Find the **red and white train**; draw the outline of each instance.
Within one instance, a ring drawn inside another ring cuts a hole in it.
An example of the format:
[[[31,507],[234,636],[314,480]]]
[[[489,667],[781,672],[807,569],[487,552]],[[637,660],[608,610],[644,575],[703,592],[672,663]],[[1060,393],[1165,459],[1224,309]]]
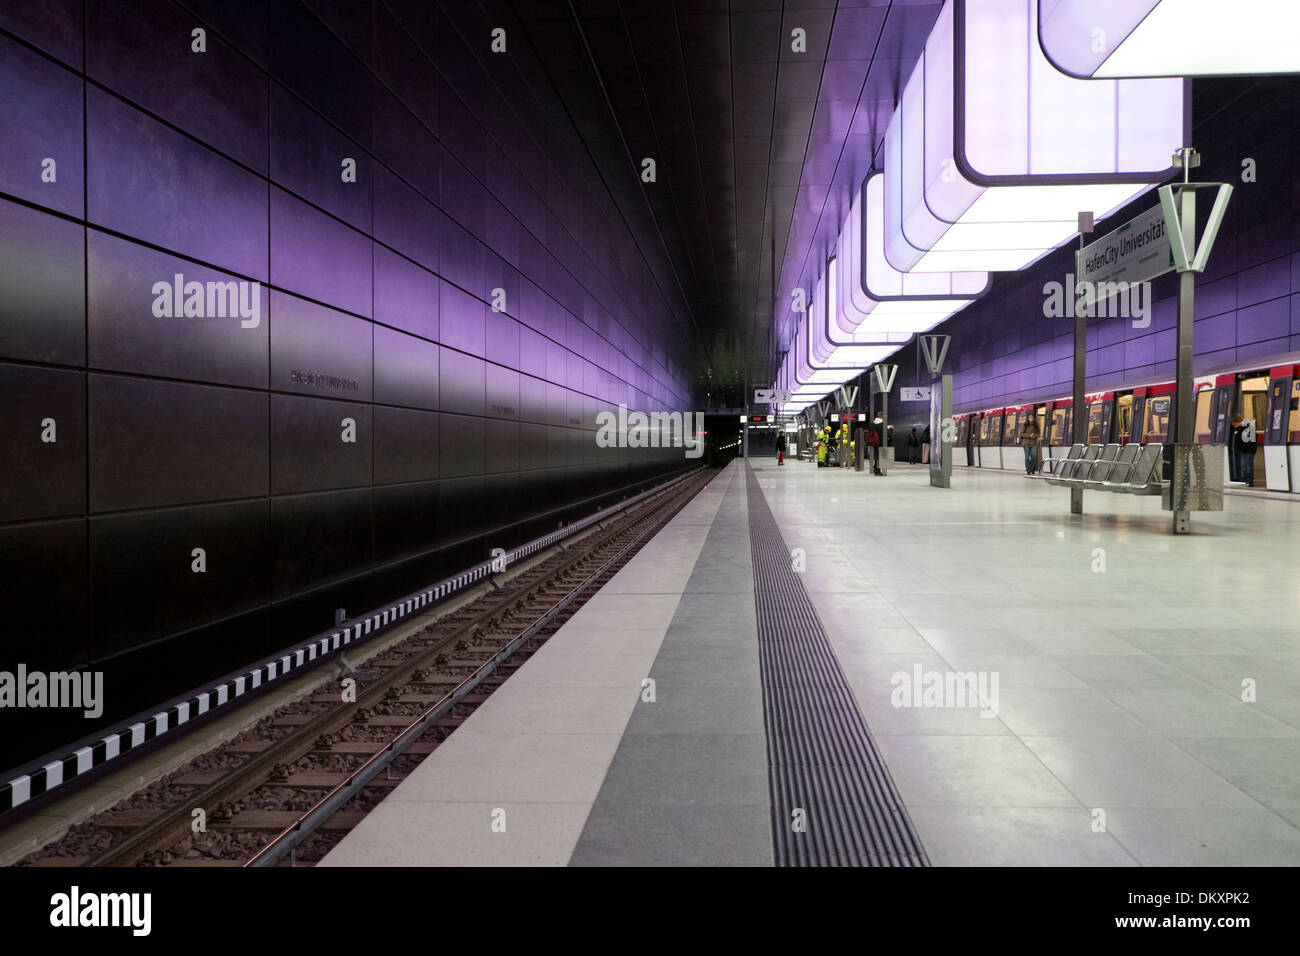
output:
[[[1243,369],[1195,379],[1196,443],[1224,445],[1225,452],[1230,438],[1232,414],[1239,413],[1256,421],[1258,444],[1255,465],[1255,484],[1273,490],[1300,493],[1300,365],[1290,364],[1261,369]],[[954,415],[957,429],[953,459],[955,466],[1024,470],[1024,455],[1017,438],[1021,426],[1029,415],[1037,415],[1043,437],[1043,457],[1061,458],[1074,442],[1072,399],[1065,397],[1042,402]],[[1166,443],[1175,439],[1175,383],[1165,382],[1085,395],[1088,444]],[[1230,474],[1225,460],[1225,479]]]

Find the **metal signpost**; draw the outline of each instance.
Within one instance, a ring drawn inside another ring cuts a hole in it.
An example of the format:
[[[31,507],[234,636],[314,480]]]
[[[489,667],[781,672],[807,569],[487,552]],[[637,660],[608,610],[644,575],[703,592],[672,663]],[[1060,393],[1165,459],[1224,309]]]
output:
[[[919,345],[931,377],[942,375],[937,395],[931,386],[914,390],[925,393],[923,400],[930,400],[930,486],[947,488],[951,486],[952,452],[952,374],[941,374],[951,340],[949,335],[922,335],[919,340]]]
[[[1195,410],[1193,370],[1193,345],[1195,274],[1204,270],[1233,189],[1229,183],[1190,183],[1190,169],[1200,164],[1199,153],[1186,146],[1174,155],[1174,165],[1183,169],[1183,182],[1159,187],[1160,204],[1085,247],[1083,236],[1093,230],[1092,213],[1079,213],[1080,246],[1076,258],[1073,413],[1075,443],[1087,443],[1087,419],[1084,398],[1087,318],[1097,305],[1119,295],[1132,301],[1132,288],[1175,269],[1179,274],[1178,317],[1176,340],[1176,408],[1172,482],[1162,495],[1164,508],[1173,512],[1173,533],[1188,533],[1191,510],[1222,510],[1222,457],[1206,446],[1195,444]],[[1199,247],[1195,237],[1195,191],[1212,187],[1218,191]],[[1083,490],[1071,487],[1071,513],[1082,514]]]
[[[1179,273],[1178,320],[1176,341],[1177,403],[1172,481],[1163,496],[1162,506],[1173,513],[1172,532],[1178,535],[1190,532],[1190,512],[1194,510],[1222,511],[1223,501],[1223,459],[1212,447],[1195,443],[1193,360],[1194,299],[1196,273],[1204,271],[1233,190],[1232,185],[1224,183],[1193,183],[1189,181],[1190,169],[1199,164],[1199,156],[1194,149],[1184,147],[1178,152],[1185,178],[1181,184],[1164,186],[1159,189],[1161,207],[1170,237],[1174,267]],[[1195,238],[1196,190],[1211,188],[1218,190],[1199,247]]]
[[[1084,409],[1084,392],[1086,372],[1086,324],[1088,308],[1086,300],[1080,296],[1074,306],[1075,322],[1073,344],[1073,382],[1072,395],[1074,444],[1085,444],[1087,436]],[[1094,231],[1093,215],[1091,211],[1083,211],[1078,214],[1078,226],[1080,247],[1075,257],[1075,276],[1081,273],[1086,254],[1083,236]],[[1083,514],[1083,489],[1079,487],[1070,487],[1070,513]]]
[[[887,475],[888,471],[887,464],[891,462],[892,447],[888,442],[888,394],[894,383],[898,369],[898,365],[888,365],[878,364],[872,367],[870,381],[874,392],[881,395],[880,455],[879,469],[882,476]]]

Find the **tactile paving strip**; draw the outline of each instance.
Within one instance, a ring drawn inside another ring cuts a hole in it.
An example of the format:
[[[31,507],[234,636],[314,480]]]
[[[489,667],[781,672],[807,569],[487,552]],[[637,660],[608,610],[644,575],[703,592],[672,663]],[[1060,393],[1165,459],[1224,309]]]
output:
[[[748,470],[748,507],[771,795],[774,858],[777,866],[928,866],[928,860],[862,716],[799,574],[792,569],[792,558],[752,468]]]

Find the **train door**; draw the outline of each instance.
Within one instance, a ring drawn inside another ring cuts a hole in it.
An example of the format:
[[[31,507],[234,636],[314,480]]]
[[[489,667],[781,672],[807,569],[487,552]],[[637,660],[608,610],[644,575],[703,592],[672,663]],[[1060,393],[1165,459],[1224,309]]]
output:
[[[1132,399],[1130,429],[1131,440],[1141,445],[1144,441],[1144,429],[1147,397],[1145,388],[1133,392]]]
[[[1231,410],[1233,389],[1230,376],[1220,376],[1216,381],[1211,400],[1210,422],[1211,444],[1227,445],[1231,432]]]
[[[1052,411],[1051,426],[1048,438],[1049,444],[1053,450],[1052,457],[1063,457],[1073,443],[1071,428],[1071,409],[1069,404],[1057,402],[1053,406]]]
[[[1253,419],[1256,427],[1257,449],[1254,458],[1254,473],[1257,480],[1265,472],[1265,430],[1268,419],[1269,381],[1267,371],[1262,370],[1256,372],[1238,373],[1239,387],[1237,407],[1243,418]]]
[[[1044,404],[1035,407],[1033,414],[1036,416],[1039,428],[1040,439],[1039,462],[1041,469],[1043,460],[1048,456],[1049,435],[1048,430],[1049,423],[1047,406]]]
[[[1164,443],[1170,440],[1174,415],[1173,394],[1162,394],[1148,397],[1145,407],[1145,414],[1143,434],[1145,443]]]
[[[1288,472],[1288,448],[1290,409],[1294,367],[1282,366],[1270,370],[1267,417],[1263,426],[1259,429],[1264,459],[1265,487],[1271,490],[1290,491],[1290,483]]]
[[[954,464],[969,467],[973,464],[972,456],[971,429],[971,417],[968,415],[958,418],[958,437],[957,448],[953,456]]]
[[[1217,390],[1211,385],[1206,385],[1196,392],[1195,399],[1195,426],[1194,441],[1198,444],[1212,444],[1213,434],[1213,412]]]
[[[1087,421],[1086,442],[1090,445],[1106,443],[1103,428],[1103,401],[1097,400],[1087,404]]]
[[[1300,366],[1296,366],[1295,370],[1297,374],[1292,380],[1288,432],[1288,462],[1292,485],[1291,490],[1300,493]]]
[[[982,423],[981,432],[981,438],[980,461],[981,467],[992,468],[1001,468],[1000,433],[1003,415],[1002,410],[986,412]]]
[[[1016,408],[1007,408],[1004,413],[1001,443],[1002,468],[1013,468],[1017,466],[1018,437],[1020,426],[1025,416],[1025,412]]]
[[[1132,392],[1118,395],[1115,400],[1115,420],[1113,433],[1115,437],[1115,441],[1122,445],[1128,443],[1131,437],[1134,399]]]

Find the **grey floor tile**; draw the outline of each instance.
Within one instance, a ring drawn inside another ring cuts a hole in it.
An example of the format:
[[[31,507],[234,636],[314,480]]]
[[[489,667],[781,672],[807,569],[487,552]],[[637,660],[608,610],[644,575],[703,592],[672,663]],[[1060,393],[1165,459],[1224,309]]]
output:
[[[690,805],[725,804],[763,805],[768,802],[766,747],[763,735],[665,734],[626,734],[614,757],[597,801],[598,806],[604,802]]]
[[[591,813],[569,865],[580,866],[772,866],[772,856],[770,807],[751,805],[669,806],[610,802],[599,803]]]
[[[909,813],[922,839],[932,864],[942,866],[1136,866],[1137,862],[1111,834],[1093,831],[1093,814],[1084,808],[1002,807],[915,807]]]

